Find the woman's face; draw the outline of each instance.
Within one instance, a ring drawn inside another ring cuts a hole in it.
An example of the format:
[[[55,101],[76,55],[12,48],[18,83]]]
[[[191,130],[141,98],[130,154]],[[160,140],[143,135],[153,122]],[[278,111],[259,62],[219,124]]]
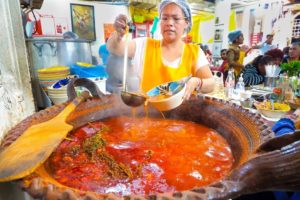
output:
[[[235,41],[237,42],[235,43],[242,44],[243,44],[244,40],[243,34],[241,34]]]
[[[163,37],[163,39],[170,42],[181,39],[182,35],[183,35],[185,30],[188,26],[188,23],[182,10],[179,6],[173,3],[170,4],[166,6],[165,6],[161,13],[160,19],[160,23],[161,33]]]

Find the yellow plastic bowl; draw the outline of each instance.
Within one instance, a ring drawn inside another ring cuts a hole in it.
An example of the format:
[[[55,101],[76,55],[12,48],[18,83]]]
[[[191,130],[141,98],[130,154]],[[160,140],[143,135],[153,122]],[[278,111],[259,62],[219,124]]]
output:
[[[271,105],[272,104],[268,101],[266,102],[262,102],[256,105],[257,109],[259,112],[261,114],[266,117],[276,119],[282,118],[291,108],[290,107],[288,104],[278,103],[274,103],[274,110],[272,110]]]
[[[56,72],[65,71],[69,70],[69,67],[65,66],[54,66],[52,67],[40,69],[38,70],[39,74],[41,71],[41,73],[46,72]]]
[[[83,62],[76,62],[77,65],[83,67],[89,67],[94,66],[92,64]]]

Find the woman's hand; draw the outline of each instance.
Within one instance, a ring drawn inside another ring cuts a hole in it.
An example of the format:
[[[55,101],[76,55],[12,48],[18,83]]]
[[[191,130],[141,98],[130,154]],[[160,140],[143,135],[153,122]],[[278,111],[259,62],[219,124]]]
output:
[[[199,89],[197,88],[202,86],[201,85],[202,80],[200,78],[196,77],[193,77],[187,82],[186,87],[185,93],[183,97],[184,100],[188,100],[195,89]]]
[[[124,37],[122,36],[124,36],[126,32],[127,24],[128,19],[127,19],[126,15],[122,14],[121,14],[117,16],[114,23],[114,27],[118,35],[118,36],[120,39]]]

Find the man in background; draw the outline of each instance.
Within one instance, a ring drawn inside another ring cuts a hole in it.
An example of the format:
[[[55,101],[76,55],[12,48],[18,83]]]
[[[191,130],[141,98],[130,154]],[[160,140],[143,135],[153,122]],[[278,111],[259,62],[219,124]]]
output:
[[[266,40],[263,43],[258,45],[252,46],[252,49],[258,49],[260,50],[260,54],[263,55],[270,50],[274,49],[277,47],[274,45],[272,45],[274,35],[273,34],[269,34],[266,36]]]
[[[283,59],[282,63],[285,63],[293,61],[299,61],[300,59],[300,43],[298,42],[294,42],[296,43],[292,43],[289,49],[289,51],[288,56]]]

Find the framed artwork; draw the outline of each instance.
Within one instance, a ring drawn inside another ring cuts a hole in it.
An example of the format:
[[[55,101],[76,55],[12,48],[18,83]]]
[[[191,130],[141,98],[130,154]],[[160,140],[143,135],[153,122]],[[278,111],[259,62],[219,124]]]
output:
[[[215,32],[214,41],[217,42],[222,42],[223,40],[223,29],[216,29]]]
[[[94,6],[78,4],[74,4],[70,4],[71,13],[72,31],[78,35],[80,39],[94,40],[92,41],[96,40],[95,25],[94,10]]]

